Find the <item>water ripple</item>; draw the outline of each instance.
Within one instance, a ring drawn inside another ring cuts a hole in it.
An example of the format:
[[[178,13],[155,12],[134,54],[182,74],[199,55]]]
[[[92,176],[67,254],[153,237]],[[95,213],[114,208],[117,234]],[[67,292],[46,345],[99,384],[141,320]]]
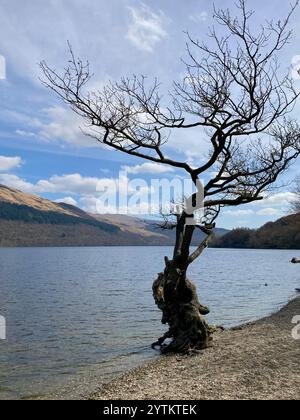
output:
[[[161,314],[154,306],[151,289],[153,280],[163,268],[163,256],[173,254],[170,247],[108,247],[104,248],[64,248],[0,249],[0,313],[7,319],[7,341],[0,341],[1,376],[0,398],[22,398],[49,391],[54,387],[61,386],[71,381],[76,381],[98,384],[156,354],[148,346],[166,329],[160,324]],[[294,289],[300,286],[299,268],[288,263],[296,251],[240,250],[209,249],[191,268],[189,274],[197,286],[202,302],[210,307],[209,322],[229,327],[259,318],[273,312],[293,296]]]

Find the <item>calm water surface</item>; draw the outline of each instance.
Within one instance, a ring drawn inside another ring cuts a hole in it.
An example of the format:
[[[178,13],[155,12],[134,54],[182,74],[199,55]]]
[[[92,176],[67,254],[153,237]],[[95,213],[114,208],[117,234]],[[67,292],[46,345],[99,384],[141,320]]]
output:
[[[157,354],[148,347],[166,329],[160,323],[161,314],[154,306],[151,289],[153,280],[162,268],[164,255],[171,256],[172,247],[99,247],[95,248],[48,248],[0,249],[0,315],[5,316],[7,323],[7,340],[0,340],[0,399],[23,398],[52,393],[56,389],[67,397],[77,397],[83,393],[90,392],[97,386],[124,371]],[[210,249],[190,267],[190,277],[197,285],[201,301],[212,309],[208,321],[229,327],[262,317],[275,311],[293,297],[295,288],[300,286],[300,267],[289,263],[290,259],[300,253],[295,251]]]

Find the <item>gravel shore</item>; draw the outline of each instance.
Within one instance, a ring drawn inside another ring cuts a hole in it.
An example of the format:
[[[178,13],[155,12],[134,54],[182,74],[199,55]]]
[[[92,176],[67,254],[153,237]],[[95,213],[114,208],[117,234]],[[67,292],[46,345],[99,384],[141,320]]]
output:
[[[292,336],[292,329],[296,327],[292,323],[293,316],[300,315],[300,296],[289,303],[277,313],[265,319],[233,329],[215,333],[212,347],[196,355],[190,356],[169,355],[126,373],[95,392],[89,399],[99,400],[154,399],[163,400],[182,399],[186,400],[195,399],[300,399],[300,340],[295,340]]]

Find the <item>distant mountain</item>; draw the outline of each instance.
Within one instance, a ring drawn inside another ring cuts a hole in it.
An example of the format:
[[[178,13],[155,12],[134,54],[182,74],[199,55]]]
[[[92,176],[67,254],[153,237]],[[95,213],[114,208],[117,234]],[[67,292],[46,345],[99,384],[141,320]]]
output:
[[[63,204],[55,203],[49,200],[44,199],[35,195],[27,194],[17,190],[1,185],[0,186],[0,220],[11,220],[31,223],[65,225],[73,225],[84,224],[94,226],[108,232],[115,232],[119,231],[119,228],[107,223],[98,221],[83,211],[73,206]]]
[[[143,219],[136,217],[126,215],[110,214],[100,215],[93,215],[97,220],[108,223],[111,223],[119,227],[122,231],[142,235],[148,237],[155,236],[159,235],[160,238],[169,245],[174,245],[175,237],[175,230],[163,230],[159,225],[159,221],[151,220],[147,219]],[[192,245],[198,245],[205,235],[199,230],[197,230],[194,235]],[[216,228],[214,232],[217,239],[230,231],[220,228]]]
[[[214,241],[213,246],[223,248],[246,248],[269,249],[300,249],[300,213],[294,214],[281,218],[277,221],[268,223],[256,230],[243,228],[235,229]]]
[[[55,203],[35,195],[29,194],[4,186],[0,184],[0,246],[4,247],[23,246],[85,246],[144,245],[174,245],[175,232],[162,230],[152,221],[125,215],[99,215],[89,214],[74,206],[63,203]],[[194,241],[195,246],[204,237],[200,230],[195,236]],[[216,229],[215,233],[217,237],[229,232],[224,229]]]
[[[29,194],[1,185],[0,186],[0,246],[91,246],[114,245],[150,245],[167,244],[168,239],[158,234],[141,234],[144,232],[128,232],[124,230],[118,225],[105,220],[100,220],[76,207],[65,203],[55,203],[35,195]]]

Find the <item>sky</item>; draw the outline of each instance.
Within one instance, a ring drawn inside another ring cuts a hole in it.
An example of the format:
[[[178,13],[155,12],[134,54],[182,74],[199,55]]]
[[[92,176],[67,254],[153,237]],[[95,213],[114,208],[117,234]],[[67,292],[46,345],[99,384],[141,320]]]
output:
[[[129,181],[138,178],[145,180],[144,200],[152,189],[151,179],[180,179],[185,173],[155,164],[147,164],[139,159],[106,149],[84,136],[80,128],[82,121],[70,111],[40,83],[41,72],[38,63],[45,59],[52,68],[62,69],[67,60],[67,42],[70,42],[76,55],[89,60],[94,77],[91,81],[91,89],[103,86],[108,81],[135,74],[142,74],[150,78],[158,78],[166,92],[171,85],[171,81],[181,79],[184,74],[186,31],[202,41],[207,39],[208,28],[212,25],[212,1],[208,0],[152,0],[143,2],[135,0],[25,0],[0,0],[0,183],[53,200],[69,202],[93,213],[98,209],[95,204],[101,188],[106,185],[113,185],[123,170],[118,186],[121,194]],[[300,173],[300,162],[296,162],[284,179],[286,185],[261,202],[237,208],[224,208],[218,222],[219,227],[231,228],[241,226],[258,227],[271,220],[275,220],[289,212],[290,201],[294,198],[291,181]],[[196,164],[208,152],[197,130],[192,130],[171,139],[167,147],[167,154]],[[283,64],[296,74],[295,83],[300,87],[300,81],[295,70],[300,64],[300,8],[297,8],[290,25],[294,28],[294,36],[281,58]],[[266,17],[277,19],[285,15],[289,4],[278,0],[249,0],[248,4],[255,12],[255,23],[263,22]],[[233,0],[214,0],[217,7],[232,7]]]

